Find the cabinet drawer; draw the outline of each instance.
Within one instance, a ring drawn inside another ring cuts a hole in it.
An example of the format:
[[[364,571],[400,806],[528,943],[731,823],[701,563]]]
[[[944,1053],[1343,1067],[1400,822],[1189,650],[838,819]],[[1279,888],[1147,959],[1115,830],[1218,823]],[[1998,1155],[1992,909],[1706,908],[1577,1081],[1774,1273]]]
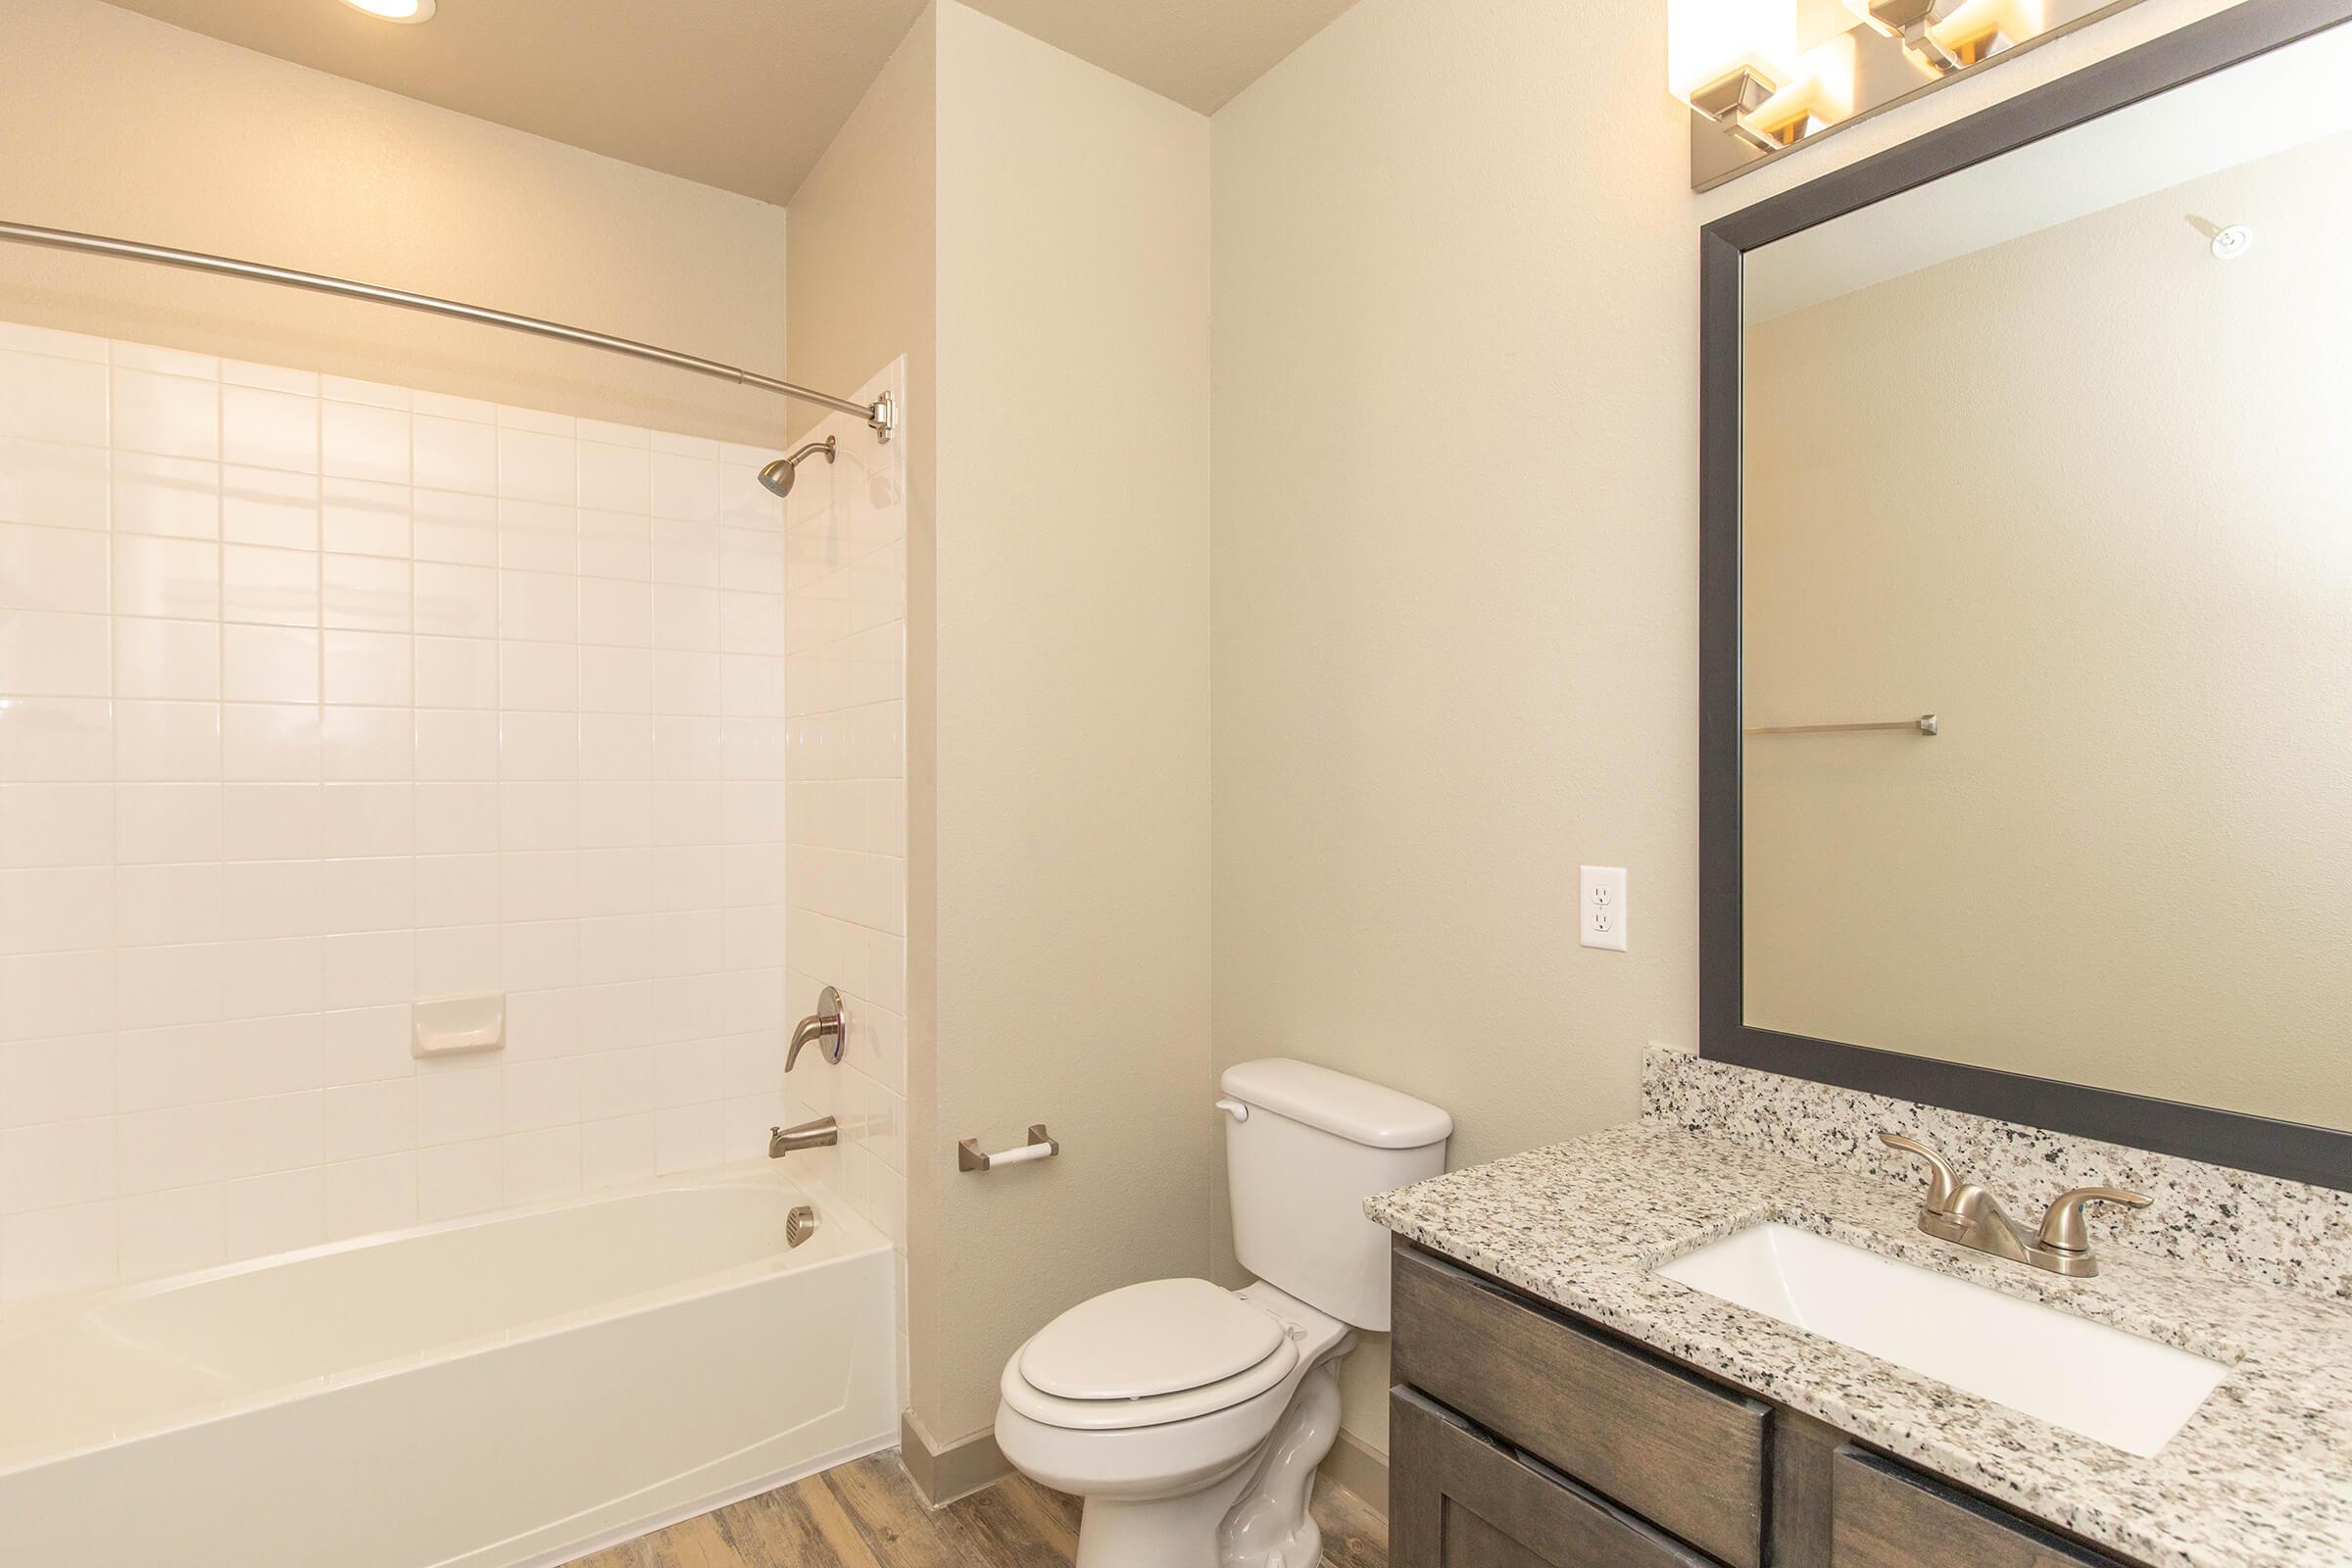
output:
[[[2066,1541],[2026,1520],[1936,1482],[1892,1461],[1849,1445],[1838,1448],[1834,1463],[1833,1568],[1945,1568],[1962,1562],[1973,1568],[2120,1568],[2116,1561]]]
[[[1524,1456],[1499,1446],[1408,1388],[1392,1391],[1390,1568],[1717,1568],[1706,1559],[1592,1492]]]
[[[1393,1255],[1394,1361],[1396,1378],[1736,1568],[1759,1568],[1762,1557],[1769,1406],[1715,1386],[1597,1332],[1583,1329],[1494,1284],[1414,1250],[1399,1248]]]

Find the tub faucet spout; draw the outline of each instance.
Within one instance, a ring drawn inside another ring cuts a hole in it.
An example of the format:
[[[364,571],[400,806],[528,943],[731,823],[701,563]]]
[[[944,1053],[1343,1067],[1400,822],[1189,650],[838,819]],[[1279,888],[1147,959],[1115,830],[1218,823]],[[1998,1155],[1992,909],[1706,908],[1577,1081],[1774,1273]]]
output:
[[[821,1049],[828,1062],[837,1064],[842,1060],[846,1039],[846,1030],[840,996],[836,988],[827,985],[819,995],[817,1012],[800,1021],[790,1039],[786,1067],[787,1073],[793,1069],[803,1050],[812,1042],[823,1042]]]
[[[770,1158],[782,1158],[788,1153],[838,1145],[839,1135],[836,1119],[829,1115],[788,1128],[772,1127],[768,1152]]]

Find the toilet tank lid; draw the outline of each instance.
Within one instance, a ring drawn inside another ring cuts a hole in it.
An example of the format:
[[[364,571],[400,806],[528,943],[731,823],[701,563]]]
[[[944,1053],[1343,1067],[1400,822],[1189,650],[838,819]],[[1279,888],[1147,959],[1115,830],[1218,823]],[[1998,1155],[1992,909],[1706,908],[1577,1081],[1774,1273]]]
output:
[[[1367,1147],[1383,1149],[1417,1149],[1444,1142],[1452,1130],[1451,1116],[1444,1109],[1395,1090],[1326,1068],[1288,1058],[1263,1058],[1228,1067],[1220,1081],[1225,1096]]]

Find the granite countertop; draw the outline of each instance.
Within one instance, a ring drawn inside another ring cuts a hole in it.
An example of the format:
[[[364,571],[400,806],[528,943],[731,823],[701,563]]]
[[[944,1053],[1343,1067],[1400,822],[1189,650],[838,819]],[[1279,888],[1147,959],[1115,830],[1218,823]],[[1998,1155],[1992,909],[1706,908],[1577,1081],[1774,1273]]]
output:
[[[1657,1122],[1641,1122],[1439,1177],[1370,1200],[1365,1211],[1391,1231],[2091,1541],[2160,1568],[2339,1568],[2352,1563],[2352,1305],[2245,1280],[2191,1263],[2113,1248],[2101,1251],[2102,1275],[2073,1282],[1938,1242],[1916,1230],[1920,1189],[1815,1166]],[[2156,1456],[2142,1459],[1652,1274],[1653,1267],[1741,1228],[1776,1220],[2153,1338],[2230,1364],[2230,1375]]]

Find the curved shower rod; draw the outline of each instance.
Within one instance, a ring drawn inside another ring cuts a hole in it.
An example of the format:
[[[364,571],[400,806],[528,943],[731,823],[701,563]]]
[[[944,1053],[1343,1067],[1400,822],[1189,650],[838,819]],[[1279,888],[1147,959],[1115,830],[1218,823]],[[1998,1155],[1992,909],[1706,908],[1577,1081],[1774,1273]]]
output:
[[[523,332],[609,351],[784,395],[863,418],[884,443],[892,439],[898,418],[894,400],[887,392],[870,404],[845,399],[698,356],[538,318],[350,279],[135,241],[0,220],[0,240],[159,264],[185,270],[238,277],[372,302]]]

